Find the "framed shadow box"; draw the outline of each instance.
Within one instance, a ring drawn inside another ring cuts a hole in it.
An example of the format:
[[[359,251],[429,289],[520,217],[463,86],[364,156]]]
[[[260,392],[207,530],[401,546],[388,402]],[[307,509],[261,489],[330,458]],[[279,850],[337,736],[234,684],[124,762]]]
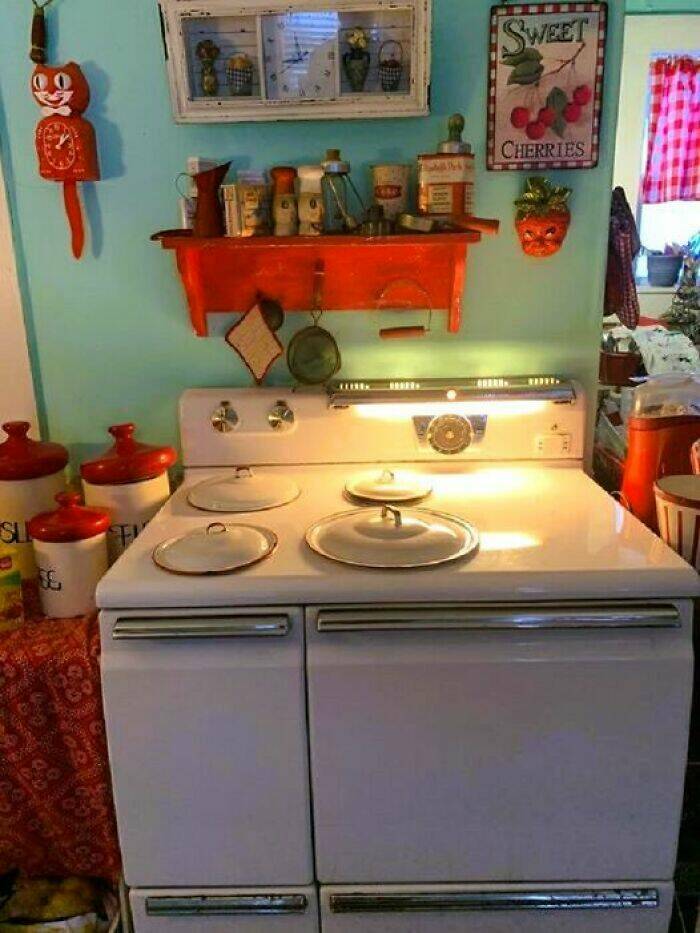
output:
[[[277,4],[272,0],[159,0],[174,116],[177,122],[232,122],[313,119],[418,116],[429,113],[431,0],[291,0]]]

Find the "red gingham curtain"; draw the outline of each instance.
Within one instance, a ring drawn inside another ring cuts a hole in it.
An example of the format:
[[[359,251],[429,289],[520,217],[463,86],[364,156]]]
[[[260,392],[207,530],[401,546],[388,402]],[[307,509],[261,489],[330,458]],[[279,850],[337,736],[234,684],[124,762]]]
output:
[[[681,200],[689,201],[700,200],[700,60],[688,57],[656,59],[650,67],[650,106],[646,166],[641,188],[641,202],[650,204]]]

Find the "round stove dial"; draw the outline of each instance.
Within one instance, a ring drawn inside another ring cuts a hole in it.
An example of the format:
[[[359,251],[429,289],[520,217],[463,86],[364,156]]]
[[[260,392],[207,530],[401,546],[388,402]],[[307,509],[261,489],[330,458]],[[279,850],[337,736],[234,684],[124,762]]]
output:
[[[458,454],[466,449],[471,444],[473,433],[472,426],[469,420],[461,415],[451,414],[446,414],[435,417],[428,426],[427,437],[429,444],[436,452],[448,455]]]

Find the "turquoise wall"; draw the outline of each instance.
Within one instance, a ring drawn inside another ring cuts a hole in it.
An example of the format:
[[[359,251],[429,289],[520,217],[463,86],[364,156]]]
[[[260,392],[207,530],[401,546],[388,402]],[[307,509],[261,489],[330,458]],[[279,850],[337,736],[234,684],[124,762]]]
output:
[[[16,223],[16,241],[39,398],[50,437],[69,443],[75,458],[103,442],[106,426],[118,420],[135,419],[148,437],[162,441],[176,438],[176,398],[187,385],[248,385],[247,370],[219,336],[197,340],[191,333],[172,257],[148,241],[151,232],[177,224],[175,178],[190,154],[233,160],[236,167],[265,167],[278,162],[312,162],[330,146],[339,146],[362,177],[373,160],[412,159],[417,152],[434,150],[450,113],[462,110],[467,120],[466,136],[477,151],[477,213],[502,219],[502,235],[486,240],[471,251],[461,334],[446,335],[444,314],[434,314],[433,331],[426,340],[387,344],[377,339],[378,328],[397,317],[365,313],[326,313],[323,323],[335,333],[343,353],[343,376],[411,376],[556,371],[580,378],[590,388],[595,380],[623,18],[621,4],[611,4],[600,166],[594,170],[558,174],[557,181],[574,187],[572,228],[561,254],[542,262],[523,256],[512,228],[512,205],[524,177],[519,173],[488,173],[484,168],[489,0],[434,0],[432,116],[422,119],[201,126],[177,126],[172,121],[155,0],[124,0],[108,3],[91,0],[57,0],[49,13],[54,62],[73,58],[83,64],[94,93],[89,115],[97,130],[104,179],[84,190],[94,243],[81,262],[71,260],[59,188],[37,178],[32,138],[39,111],[28,93],[30,3],[4,3],[0,36],[0,129],[4,164]],[[293,314],[285,323],[284,338],[309,321],[305,315]],[[269,376],[276,385],[290,381],[282,359]],[[213,319],[220,336],[229,319]]]
[[[700,0],[626,0],[625,8],[627,13],[633,13],[637,14],[642,13],[660,14],[679,13],[700,13]]]

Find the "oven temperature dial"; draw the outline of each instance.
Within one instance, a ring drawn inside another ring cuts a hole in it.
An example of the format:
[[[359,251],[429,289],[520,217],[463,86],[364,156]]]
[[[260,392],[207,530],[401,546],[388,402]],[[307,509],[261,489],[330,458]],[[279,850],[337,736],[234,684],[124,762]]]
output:
[[[470,421],[461,415],[453,414],[444,414],[436,417],[429,423],[427,431],[427,438],[430,445],[436,452],[448,455],[461,453],[472,443],[473,431]]]

